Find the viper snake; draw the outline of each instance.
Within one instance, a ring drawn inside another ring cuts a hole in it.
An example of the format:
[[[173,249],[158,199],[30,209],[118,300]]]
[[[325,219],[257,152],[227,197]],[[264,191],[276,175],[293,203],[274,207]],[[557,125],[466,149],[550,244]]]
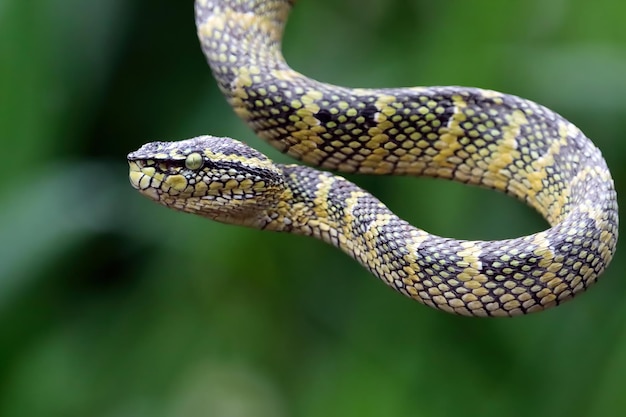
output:
[[[294,0],[196,0],[195,8],[198,37],[217,83],[236,113],[263,139],[289,155],[312,166],[349,173],[431,176],[499,190],[526,202],[548,221],[550,229],[523,237],[494,241],[468,241],[434,236],[405,222],[369,193],[341,177],[306,166],[277,164],[245,144],[230,138],[203,136],[176,142],[150,142],[128,156],[131,184],[146,196],[170,208],[207,217],[221,222],[316,237],[343,250],[392,288],[431,307],[467,316],[510,316],[539,311],[559,304],[592,285],[606,268],[614,254],[618,232],[617,204],[613,181],[602,154],[578,128],[554,112],[531,101],[494,91],[457,86],[373,89],[345,88],[315,81],[291,69],[282,58],[281,43],[284,26]]]

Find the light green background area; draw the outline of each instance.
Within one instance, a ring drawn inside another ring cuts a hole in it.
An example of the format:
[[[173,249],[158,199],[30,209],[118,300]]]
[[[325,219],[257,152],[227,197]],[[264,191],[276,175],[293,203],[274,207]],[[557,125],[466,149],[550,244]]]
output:
[[[574,301],[550,311],[521,318],[487,320],[456,317],[427,308],[392,291],[340,251],[312,239],[227,226],[168,210],[142,197],[128,185],[125,155],[147,141],[181,139],[207,133],[237,137],[281,162],[289,160],[260,141],[236,117],[217,90],[196,40],[192,1],[151,2],[144,0],[0,0],[0,237],[0,415],[8,417],[180,417],[521,416],[626,416],[626,283],[622,278],[626,258],[620,250],[600,283]],[[533,99],[563,114],[589,135],[605,155],[621,197],[626,181],[626,26],[626,2],[614,0],[367,0],[299,0],[286,31],[285,56],[296,69],[321,80],[349,86],[378,87],[457,84],[491,88]],[[477,239],[514,237],[539,230],[546,225],[532,210],[501,194],[439,180],[350,176],[415,225],[440,235]]]

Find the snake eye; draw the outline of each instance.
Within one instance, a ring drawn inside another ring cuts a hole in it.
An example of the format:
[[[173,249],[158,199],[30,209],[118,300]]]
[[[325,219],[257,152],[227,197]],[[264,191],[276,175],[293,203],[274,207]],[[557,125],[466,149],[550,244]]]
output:
[[[185,161],[185,165],[187,169],[193,170],[197,170],[201,168],[203,164],[203,158],[201,154],[196,152],[197,153],[192,153],[188,155]]]

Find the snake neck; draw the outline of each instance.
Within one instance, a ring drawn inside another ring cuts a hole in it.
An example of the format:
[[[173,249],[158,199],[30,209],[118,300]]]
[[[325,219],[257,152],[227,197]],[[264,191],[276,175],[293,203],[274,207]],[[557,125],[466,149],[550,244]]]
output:
[[[277,200],[275,205],[267,210],[262,217],[258,227],[262,229],[306,235],[318,234],[323,230],[328,231],[333,230],[332,234],[336,236],[342,232],[345,202],[349,199],[350,193],[359,191],[355,185],[338,176],[311,168],[297,165],[287,165],[275,164],[283,171],[284,182],[282,195]],[[330,243],[335,243],[326,238],[324,240]]]
[[[315,237],[341,249],[356,259],[363,249],[374,250],[374,240],[359,240],[362,235],[367,232],[376,220],[387,219],[394,219],[403,224],[407,231],[413,229],[410,225],[396,216],[381,202],[372,195],[342,177],[304,166],[275,164],[282,171],[284,179],[282,196],[276,200],[276,204],[256,218],[260,221],[252,227]]]

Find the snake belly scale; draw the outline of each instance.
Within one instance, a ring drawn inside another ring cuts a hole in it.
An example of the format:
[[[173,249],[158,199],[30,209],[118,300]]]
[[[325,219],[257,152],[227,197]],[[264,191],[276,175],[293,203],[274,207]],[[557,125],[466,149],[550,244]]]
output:
[[[234,139],[206,135],[177,142],[153,142],[128,155],[131,182],[141,193],[169,207],[227,223],[313,236],[342,249],[392,288],[409,297],[447,312],[471,316],[510,316],[542,310],[559,304],[590,286],[606,268],[614,254],[618,231],[617,204],[613,181],[601,153],[577,127],[549,109],[525,99],[493,91],[462,87],[428,87],[381,89],[353,89],[317,82],[291,69],[282,58],[281,43],[284,25],[294,0],[196,0],[196,23],[201,46],[220,88],[237,114],[263,139],[294,158],[325,169],[351,173],[432,176],[495,189],[518,198],[539,211],[550,224],[550,229],[527,236],[499,241],[464,241],[436,236],[408,224],[369,193],[337,175],[306,166],[275,164],[262,154]]]

